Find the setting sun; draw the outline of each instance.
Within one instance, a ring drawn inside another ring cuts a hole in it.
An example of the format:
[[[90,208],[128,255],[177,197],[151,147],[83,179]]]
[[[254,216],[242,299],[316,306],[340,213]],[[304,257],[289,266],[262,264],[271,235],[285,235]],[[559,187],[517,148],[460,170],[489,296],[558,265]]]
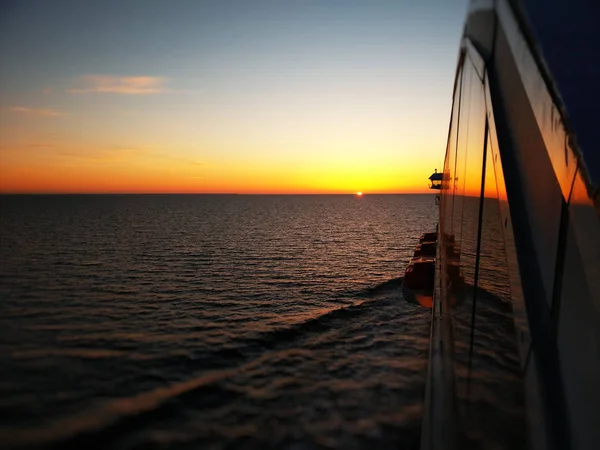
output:
[[[356,195],[360,197],[361,195],[362,197],[363,193],[359,191],[359,192],[356,193]]]

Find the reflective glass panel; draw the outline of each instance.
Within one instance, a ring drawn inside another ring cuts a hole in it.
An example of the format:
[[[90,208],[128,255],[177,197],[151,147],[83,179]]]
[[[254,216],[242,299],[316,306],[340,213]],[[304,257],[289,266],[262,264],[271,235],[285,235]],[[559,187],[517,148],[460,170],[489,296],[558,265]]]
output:
[[[519,346],[521,364],[524,368],[531,343],[531,337],[523,295],[513,231],[512,220],[507,195],[502,163],[497,136],[494,116],[491,104],[489,91],[486,78],[486,100],[488,115],[488,121],[489,133],[487,146],[490,152],[494,169],[500,214],[500,221],[503,232],[505,254],[506,252],[507,271],[510,289],[510,297],[512,301],[513,313],[516,328],[517,342]]]
[[[461,128],[457,150],[455,178],[454,215],[453,228],[456,244],[454,250],[453,264],[458,263],[458,269],[452,265],[448,266],[449,291],[454,304],[452,314],[455,343],[456,384],[459,406],[463,405],[467,397],[468,366],[473,288],[475,280],[475,270],[477,247],[479,210],[482,174],[483,170],[483,157],[485,134],[485,121],[486,117],[483,85],[475,73],[470,60],[465,59],[465,74],[470,71],[470,77],[464,77],[464,89],[470,91],[468,96],[462,95],[469,103],[461,108]]]
[[[464,427],[467,440],[493,448],[518,448],[524,446],[525,426],[523,391],[519,354],[516,339],[508,269],[498,184],[495,168],[496,162],[492,150],[488,145],[486,163],[479,265],[476,292],[473,297],[476,301],[473,339],[470,343],[468,382]]]
[[[471,125],[470,121],[471,99],[472,92],[471,84],[476,78],[472,64],[468,58],[465,58],[465,63],[463,68],[461,104],[460,113],[460,124],[458,132],[457,149],[453,163],[454,169],[452,173],[451,187],[453,195],[452,206],[452,224],[449,232],[454,238],[456,244],[455,249],[459,254],[462,240],[462,215],[465,184],[464,176],[469,128]]]
[[[458,82],[454,93],[452,119],[449,135],[443,173],[443,179],[441,195],[441,206],[440,223],[443,233],[442,240],[446,236],[452,234],[452,226],[454,195],[454,186],[453,182],[454,178],[457,141],[457,137],[460,127],[460,122],[461,100],[463,88],[462,81],[464,70],[461,69],[460,75],[457,76]]]

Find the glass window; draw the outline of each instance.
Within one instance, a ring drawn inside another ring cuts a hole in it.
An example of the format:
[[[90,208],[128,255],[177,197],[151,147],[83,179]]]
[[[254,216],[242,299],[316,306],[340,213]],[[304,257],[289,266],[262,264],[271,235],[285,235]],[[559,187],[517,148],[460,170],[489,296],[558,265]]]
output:
[[[471,331],[472,301],[477,248],[480,198],[483,163],[486,112],[483,85],[476,75],[470,59],[465,59],[463,82],[463,88],[468,94],[463,93],[460,118],[461,122],[456,157],[456,167],[454,179],[453,224],[451,231],[455,241],[452,258],[448,258],[447,269],[448,290],[451,300],[454,337],[457,394],[460,408],[464,413],[468,398],[468,377],[469,347]]]
[[[500,222],[503,234],[509,284],[518,345],[520,354],[521,364],[524,368],[531,343],[531,338],[522,289],[512,225],[512,220],[509,207],[504,176],[496,131],[494,115],[491,106],[489,90],[486,78],[486,97],[488,113],[489,136],[487,145],[491,156],[494,169],[500,214]]]
[[[452,206],[453,212],[450,233],[454,238],[457,251],[460,249],[462,234],[462,214],[464,191],[464,178],[463,178],[466,154],[466,146],[470,124],[469,115],[471,104],[471,84],[474,78],[474,70],[470,61],[466,57],[463,69],[461,104],[460,113],[460,126],[458,132],[457,149],[453,163],[453,167],[452,178],[450,183],[453,195]]]
[[[454,91],[453,107],[450,130],[448,138],[446,155],[444,164],[442,190],[441,195],[441,208],[440,223],[443,233],[442,239],[451,234],[453,210],[453,184],[457,142],[457,137],[460,126],[460,120],[459,122],[461,107],[462,85],[463,71],[461,67],[460,72],[457,76],[458,82]]]
[[[503,173],[498,148],[493,115],[486,109],[486,92],[470,58],[465,58],[454,98],[453,111],[445,162],[440,224],[443,245],[440,257],[444,278],[443,291],[451,309],[454,339],[454,358],[456,389],[461,423],[468,441],[496,442],[501,449],[523,441],[523,398],[516,329],[526,336],[527,327]],[[520,313],[518,320],[513,319],[513,308]],[[489,132],[486,137],[486,117],[488,121]]]
[[[524,395],[519,356],[515,333],[509,276],[501,211],[499,181],[503,183],[503,178],[498,176],[495,168],[499,166],[488,142],[486,162],[478,273],[474,296],[476,304],[472,348],[469,353],[469,367],[465,429],[468,440],[475,441],[484,438],[486,445],[496,448],[514,448],[515,444],[524,441],[526,431],[523,399]]]

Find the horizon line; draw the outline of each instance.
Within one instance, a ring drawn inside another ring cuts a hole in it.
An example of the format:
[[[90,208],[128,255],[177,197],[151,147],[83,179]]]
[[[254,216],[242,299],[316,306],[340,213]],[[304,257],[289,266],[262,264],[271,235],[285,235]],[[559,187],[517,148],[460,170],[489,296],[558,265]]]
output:
[[[324,192],[318,193],[276,193],[272,192],[262,193],[246,193],[224,192],[0,192],[0,195],[5,196],[12,195],[16,196],[37,195],[37,196],[52,195],[58,196],[63,195],[79,195],[83,196],[112,195],[195,195],[250,196],[281,195],[333,195],[356,196],[358,192],[346,193],[328,193]],[[366,192],[362,192],[362,196],[377,195],[433,195],[435,192],[376,192],[370,193]]]

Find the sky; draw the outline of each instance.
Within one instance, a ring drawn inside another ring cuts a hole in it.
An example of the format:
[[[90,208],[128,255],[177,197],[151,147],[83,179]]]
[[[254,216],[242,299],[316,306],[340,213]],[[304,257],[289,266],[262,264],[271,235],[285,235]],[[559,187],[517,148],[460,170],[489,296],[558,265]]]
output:
[[[452,92],[460,41],[468,0],[292,0],[266,1],[108,0],[102,1],[16,0],[0,3],[0,192],[68,193],[151,192],[170,193],[387,193],[426,192],[429,175],[436,169],[442,169],[451,110]]]

